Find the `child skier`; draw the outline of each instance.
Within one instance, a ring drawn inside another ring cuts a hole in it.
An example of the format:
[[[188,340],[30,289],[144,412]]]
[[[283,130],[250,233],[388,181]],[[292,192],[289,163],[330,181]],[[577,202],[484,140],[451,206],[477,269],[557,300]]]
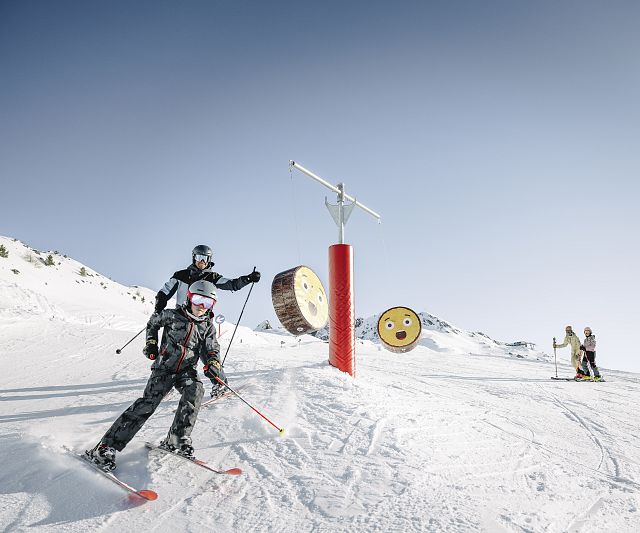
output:
[[[115,451],[122,451],[156,409],[166,394],[175,387],[181,394],[175,417],[167,435],[160,445],[170,450],[191,458],[194,452],[190,438],[201,404],[204,388],[198,376],[196,367],[199,359],[204,363],[205,376],[213,380],[217,377],[226,383],[226,378],[219,362],[219,345],[216,338],[212,309],[217,299],[214,283],[200,280],[190,285],[187,292],[187,303],[175,309],[166,309],[159,313],[154,313],[148,322],[146,332],[146,345],[142,352],[153,361],[152,372],[142,396],[120,415],[94,448],[85,452],[89,459],[106,471],[115,469]],[[159,351],[157,337],[160,327],[164,328]]]
[[[571,364],[576,370],[576,374],[575,379],[582,379],[586,376],[582,371],[581,365],[580,350],[581,343],[578,338],[574,333],[570,325],[565,328],[566,335],[562,344],[553,343],[553,348],[561,348],[571,345]]]
[[[588,378],[589,374],[589,365],[593,373],[591,377],[596,381],[602,380],[599,370],[596,365],[595,361],[596,351],[596,339],[590,327],[585,327],[584,331],[585,339],[580,349],[585,353],[582,359],[582,371]]]

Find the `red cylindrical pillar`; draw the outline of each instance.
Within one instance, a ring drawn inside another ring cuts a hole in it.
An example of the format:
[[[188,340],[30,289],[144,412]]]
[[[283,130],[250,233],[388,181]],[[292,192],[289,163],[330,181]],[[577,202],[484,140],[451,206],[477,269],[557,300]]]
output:
[[[337,244],[329,247],[329,360],[330,364],[355,377],[355,315],[353,281],[353,250],[351,246],[346,244]]]

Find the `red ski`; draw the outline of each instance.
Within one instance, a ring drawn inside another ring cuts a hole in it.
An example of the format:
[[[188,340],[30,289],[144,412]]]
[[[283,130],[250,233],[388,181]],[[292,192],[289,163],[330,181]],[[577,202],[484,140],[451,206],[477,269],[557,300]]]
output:
[[[133,487],[121,480],[112,473],[104,470],[94,463],[84,454],[77,453],[67,449],[72,455],[104,476],[109,479],[123,489],[132,494],[149,501],[153,501],[158,498],[158,494],[154,491],[146,489],[140,490]]]
[[[149,442],[145,442],[145,445],[148,449],[161,451],[161,452],[178,457],[184,460],[188,461],[201,467],[209,471],[217,474],[221,474],[236,475],[242,474],[242,470],[239,468],[233,468],[226,470],[219,470],[212,467],[205,462],[196,458],[191,459],[191,458],[181,455],[175,452],[171,451]]]
[[[234,396],[233,392],[229,390],[227,390],[227,391],[218,396],[209,399],[201,404],[201,407],[205,407],[211,405],[219,400],[230,396]],[[235,389],[239,392],[244,390],[247,388],[246,385],[242,385]]]

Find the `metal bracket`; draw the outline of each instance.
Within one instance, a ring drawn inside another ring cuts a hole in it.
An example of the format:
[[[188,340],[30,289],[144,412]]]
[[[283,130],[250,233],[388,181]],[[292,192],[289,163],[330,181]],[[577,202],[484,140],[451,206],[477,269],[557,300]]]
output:
[[[325,204],[331,215],[339,230],[339,243],[344,245],[344,228],[355,206],[359,207],[373,216],[380,221],[380,215],[373,211],[356,200],[355,198],[348,195],[344,192],[344,183],[340,183],[336,186],[332,185],[300,165],[294,161],[290,161],[290,168],[295,168],[323,185],[333,191],[337,193],[337,205],[330,204],[325,196]],[[351,201],[353,203],[346,203],[345,200]]]

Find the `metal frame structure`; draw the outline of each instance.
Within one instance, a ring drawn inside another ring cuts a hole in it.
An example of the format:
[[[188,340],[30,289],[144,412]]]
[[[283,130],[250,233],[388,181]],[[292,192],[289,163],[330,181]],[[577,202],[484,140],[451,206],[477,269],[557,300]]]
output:
[[[337,205],[330,204],[325,196],[325,204],[338,228],[338,244],[329,247],[329,317],[330,321],[329,332],[329,363],[355,377],[355,313],[353,287],[353,252],[351,246],[344,243],[345,231],[345,226],[354,208],[358,207],[381,221],[380,215],[346,193],[344,183],[339,183],[336,187],[291,159],[289,165],[328,188],[337,194]]]

